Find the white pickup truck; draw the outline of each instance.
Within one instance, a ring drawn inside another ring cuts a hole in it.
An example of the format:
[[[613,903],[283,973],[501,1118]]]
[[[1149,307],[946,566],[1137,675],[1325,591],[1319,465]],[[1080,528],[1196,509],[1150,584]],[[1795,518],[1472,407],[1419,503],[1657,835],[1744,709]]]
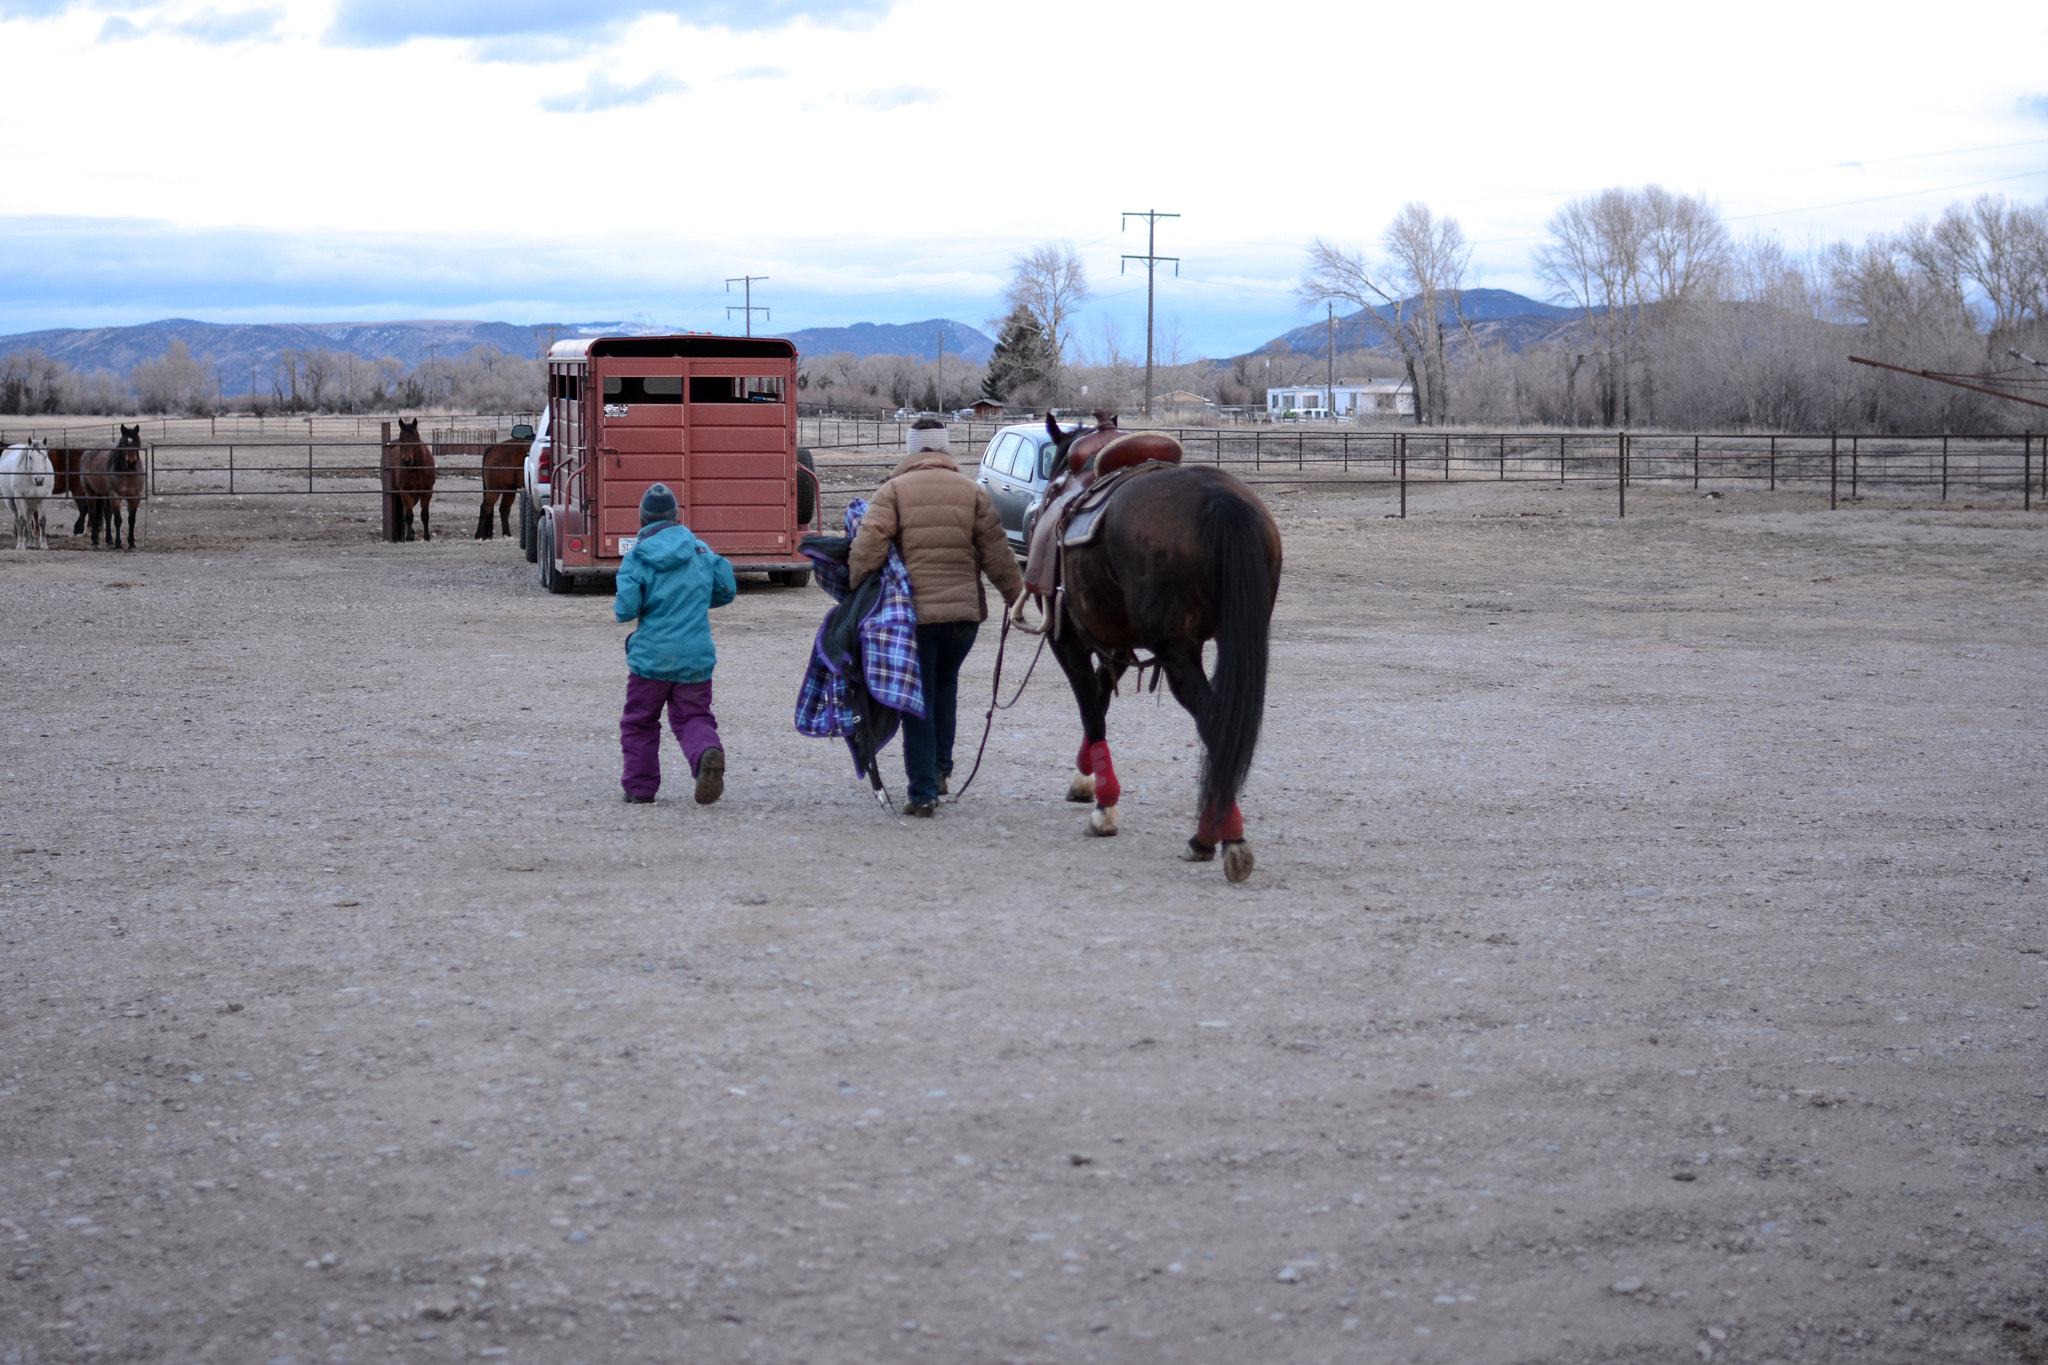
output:
[[[519,525],[520,545],[529,563],[538,563],[538,509],[547,505],[552,464],[552,450],[549,433],[550,404],[543,406],[532,442],[524,461],[523,484],[519,502]]]

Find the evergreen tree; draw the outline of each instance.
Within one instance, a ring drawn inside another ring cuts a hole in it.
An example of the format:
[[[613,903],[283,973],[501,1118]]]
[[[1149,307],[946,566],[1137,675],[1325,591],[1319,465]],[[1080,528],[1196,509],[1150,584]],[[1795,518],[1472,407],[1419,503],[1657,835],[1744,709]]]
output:
[[[1049,346],[1037,321],[1027,308],[1018,304],[1004,320],[988,364],[982,395],[997,402],[1005,401],[1018,388],[1043,381],[1051,371]]]

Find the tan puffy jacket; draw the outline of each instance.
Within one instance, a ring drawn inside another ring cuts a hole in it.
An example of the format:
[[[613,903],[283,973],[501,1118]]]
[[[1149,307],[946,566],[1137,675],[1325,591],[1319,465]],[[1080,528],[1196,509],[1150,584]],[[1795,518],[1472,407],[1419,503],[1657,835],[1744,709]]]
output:
[[[874,496],[848,556],[851,581],[856,585],[884,564],[891,541],[897,543],[911,580],[915,611],[920,625],[985,620],[988,614],[980,577],[985,573],[1008,602],[1024,589],[1022,576],[988,492],[967,478],[949,452],[925,451],[906,456]]]

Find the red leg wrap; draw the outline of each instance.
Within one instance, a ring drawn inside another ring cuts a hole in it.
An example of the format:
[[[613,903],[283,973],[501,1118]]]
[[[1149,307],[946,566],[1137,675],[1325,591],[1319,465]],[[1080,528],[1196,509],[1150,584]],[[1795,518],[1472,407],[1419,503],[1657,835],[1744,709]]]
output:
[[[1090,746],[1088,752],[1090,767],[1096,779],[1095,792],[1096,803],[1100,806],[1111,807],[1118,804],[1121,788],[1113,768],[1109,748],[1105,740]]]
[[[1091,775],[1094,771],[1091,760],[1091,746],[1084,736],[1077,755],[1076,764],[1078,772],[1083,775]]]
[[[1243,822],[1241,812],[1235,802],[1228,814],[1220,823],[1205,809],[1198,821],[1197,841],[1213,847],[1217,843],[1241,841],[1243,837]]]

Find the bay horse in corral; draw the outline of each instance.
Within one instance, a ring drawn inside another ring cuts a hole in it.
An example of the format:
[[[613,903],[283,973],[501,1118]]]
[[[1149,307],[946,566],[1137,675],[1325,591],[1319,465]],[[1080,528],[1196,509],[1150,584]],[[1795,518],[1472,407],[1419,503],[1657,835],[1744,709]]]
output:
[[[135,525],[138,508],[148,488],[141,447],[141,427],[123,425],[119,441],[114,447],[86,450],[80,458],[78,480],[82,487],[85,511],[94,548],[99,548],[102,527],[106,530],[108,549],[121,549],[122,509],[127,515],[126,550],[135,549]]]
[[[53,468],[54,496],[68,497],[73,500],[77,515],[71,532],[74,536],[83,534],[87,525],[89,506],[83,483],[82,463],[89,449],[77,447],[53,447],[47,451]]]
[[[510,519],[516,497],[523,487],[524,462],[533,440],[532,436],[518,437],[517,431],[531,428],[516,428],[513,439],[495,443],[488,447],[482,458],[483,497],[475,539],[488,540],[492,538],[492,514],[494,499],[497,503],[501,532],[509,538],[512,534]]]
[[[400,419],[398,438],[386,446],[383,459],[389,476],[390,496],[396,498],[402,532],[395,539],[409,541],[414,540],[413,519],[415,505],[419,516],[419,540],[431,541],[428,511],[435,480],[435,463],[430,447],[420,438],[417,419]]]
[[[1221,845],[1227,879],[1242,882],[1254,866],[1236,799],[1252,764],[1263,716],[1271,622],[1283,556],[1278,528],[1268,509],[1246,484],[1219,468],[1179,464],[1180,443],[1160,433],[1120,433],[1113,414],[1102,413],[1095,430],[1062,431],[1050,414],[1046,426],[1060,449],[1053,466],[1069,480],[1120,479],[1096,515],[1092,536],[1060,549],[1059,581],[1047,606],[1045,629],[1079,706],[1084,734],[1068,799],[1096,804],[1087,827],[1092,835],[1115,835],[1121,789],[1106,740],[1106,708],[1121,676],[1134,667],[1154,666],[1194,721],[1204,748],[1196,831],[1181,857],[1209,862]],[[1217,642],[1214,676],[1202,670],[1204,643]],[[1099,465],[1150,463],[1144,471],[1117,475]],[[1055,524],[1046,534],[1060,538],[1067,528]]]
[[[47,518],[43,508],[45,499],[54,495],[54,473],[45,442],[39,437],[29,443],[9,446],[0,455],[0,498],[6,502],[13,516],[16,549],[48,549]]]

